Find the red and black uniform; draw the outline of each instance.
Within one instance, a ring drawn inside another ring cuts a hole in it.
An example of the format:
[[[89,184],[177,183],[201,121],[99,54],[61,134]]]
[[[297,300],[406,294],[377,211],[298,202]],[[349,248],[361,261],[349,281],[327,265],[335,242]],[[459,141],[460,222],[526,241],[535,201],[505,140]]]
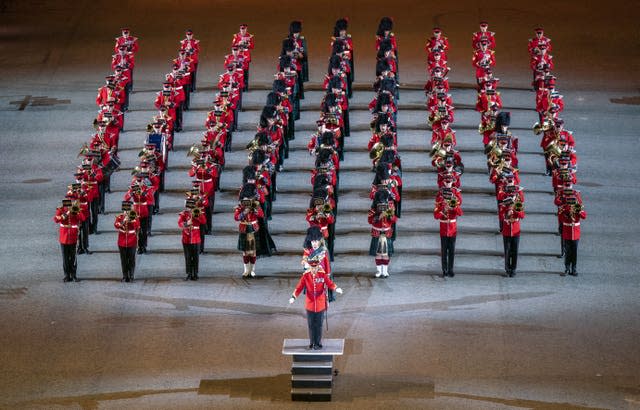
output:
[[[567,204],[560,207],[558,213],[560,222],[562,225],[562,230],[561,234],[565,260],[565,274],[569,274],[573,276],[577,276],[576,268],[578,244],[581,232],[580,223],[581,219],[586,219],[587,215],[579,202],[572,204]]]
[[[127,282],[133,281],[135,270],[135,255],[138,239],[138,232],[140,228],[140,221],[137,216],[129,212],[124,212],[116,216],[114,223],[114,226],[118,233],[118,245],[120,256],[123,276],[123,280]]]
[[[310,344],[310,347],[317,346],[317,348],[321,348],[322,329],[323,315],[327,308],[327,290],[336,290],[337,286],[331,279],[329,274],[323,270],[320,266],[310,268],[303,273],[292,295],[295,299],[304,291],[306,295],[305,303],[305,307],[307,314]]]
[[[178,225],[182,230],[182,240],[186,269],[186,280],[198,280],[199,258],[199,251],[201,240],[200,230],[206,223],[205,213],[196,208],[190,210],[188,209],[179,214]]]
[[[76,254],[76,247],[78,240],[79,228],[85,217],[79,209],[76,213],[70,206],[62,206],[57,208],[53,220],[55,223],[59,224],[59,240],[61,247],[63,260],[64,280],[66,282],[73,280],[78,281],[76,274],[77,267]]]
[[[503,238],[505,261],[505,270],[508,276],[511,277],[515,276],[517,265],[518,250],[520,234],[520,220],[524,218],[525,214],[523,210],[516,210],[514,203],[510,204],[501,204],[499,208],[499,217],[501,221],[501,231]]]
[[[464,215],[459,203],[451,204],[446,200],[437,202],[434,211],[434,218],[438,220],[440,225],[441,249],[441,256],[442,276],[454,277],[453,269],[454,263],[455,247],[457,232],[457,217]]]

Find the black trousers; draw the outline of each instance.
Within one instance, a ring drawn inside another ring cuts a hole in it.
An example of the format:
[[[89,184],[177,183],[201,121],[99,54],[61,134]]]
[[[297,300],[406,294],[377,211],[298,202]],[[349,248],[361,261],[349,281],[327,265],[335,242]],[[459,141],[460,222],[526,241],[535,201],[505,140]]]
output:
[[[147,245],[148,231],[148,226],[149,218],[147,217],[140,217],[140,228],[138,232],[138,249],[146,249]]]
[[[97,233],[98,231],[98,222],[99,204],[99,200],[96,198],[91,202],[89,207],[90,209],[90,233]]]
[[[578,244],[579,240],[570,240],[567,239],[563,240],[565,260],[565,267],[567,270],[576,271],[577,256]]]
[[[514,237],[503,236],[504,249],[505,261],[505,270],[507,273],[511,272],[515,272],[517,267],[517,263],[519,240],[519,235]]]
[[[441,252],[442,272],[445,274],[449,274],[453,272],[455,250],[456,236],[450,237],[445,236],[441,236]]]
[[[185,257],[186,272],[187,276],[197,276],[198,272],[199,258],[198,250],[199,252],[199,244],[183,244],[184,255]]]
[[[134,279],[135,264],[136,250],[136,246],[133,247],[119,247],[119,250],[121,262],[123,277],[125,279]]]
[[[325,311],[315,312],[307,310],[307,316],[309,336],[309,340],[311,345],[320,345],[322,336],[322,328]]]
[[[76,244],[61,244],[61,248],[63,260],[63,269],[65,276],[67,279],[76,277],[77,262],[76,259]]]
[[[79,230],[78,245],[78,250],[82,249],[83,250],[88,250],[89,244],[89,222],[90,221],[86,220],[80,224]]]

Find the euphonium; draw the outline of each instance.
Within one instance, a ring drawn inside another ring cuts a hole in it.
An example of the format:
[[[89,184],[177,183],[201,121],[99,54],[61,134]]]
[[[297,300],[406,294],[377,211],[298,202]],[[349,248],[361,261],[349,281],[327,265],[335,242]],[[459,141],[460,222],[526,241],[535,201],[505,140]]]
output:
[[[558,146],[556,141],[552,141],[544,148],[544,152],[547,154],[551,154],[556,156],[560,155],[562,151],[559,146]]]

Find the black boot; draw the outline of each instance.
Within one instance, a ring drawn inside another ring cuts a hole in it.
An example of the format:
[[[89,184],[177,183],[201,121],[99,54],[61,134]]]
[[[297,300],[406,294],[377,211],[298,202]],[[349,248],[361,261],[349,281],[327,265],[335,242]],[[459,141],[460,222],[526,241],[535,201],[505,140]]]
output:
[[[63,279],[63,282],[70,282],[71,280],[71,279],[70,275],[66,274],[65,275]]]

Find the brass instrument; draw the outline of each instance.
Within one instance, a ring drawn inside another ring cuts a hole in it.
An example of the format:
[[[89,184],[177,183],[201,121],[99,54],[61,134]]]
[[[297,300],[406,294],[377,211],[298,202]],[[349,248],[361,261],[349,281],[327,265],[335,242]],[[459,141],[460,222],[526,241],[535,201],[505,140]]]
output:
[[[543,132],[545,132],[553,128],[552,125],[553,125],[552,121],[548,119],[544,119],[541,124],[537,121],[533,126],[533,130],[536,135],[538,135]]]
[[[519,212],[524,211],[524,206],[523,202],[519,199],[516,199],[514,202],[513,207],[514,211]]]
[[[201,145],[193,144],[189,149],[187,153],[187,157],[195,157],[193,158],[198,159],[200,158],[202,154],[203,148]]]
[[[322,209],[322,212],[326,214],[331,213],[333,209],[329,203],[325,203]]]
[[[450,208],[454,208],[458,206],[459,202],[458,198],[454,196],[451,199],[447,200],[447,206]]]
[[[433,145],[431,150],[429,154],[429,156],[433,158],[435,156],[443,158],[446,157],[446,151],[442,148],[442,144],[438,141]]]
[[[240,202],[241,206],[245,208],[250,208],[251,211],[256,211],[257,209],[260,205],[259,201],[251,199],[242,199]]]
[[[582,204],[583,203],[577,202],[573,204],[572,203],[570,210],[571,214],[574,215],[578,214],[583,211],[584,208]]]
[[[195,218],[199,218],[202,212],[202,209],[198,207],[192,209],[192,217]]]
[[[138,216],[137,212],[135,210],[131,209],[132,210],[125,211],[125,217],[123,222],[128,223],[136,219]]]
[[[503,152],[501,148],[498,146],[497,141],[496,139],[493,139],[486,145],[484,150],[486,155],[490,157],[494,156],[497,157],[501,157]]]
[[[558,146],[557,141],[551,141],[544,149],[545,154],[553,155],[558,156],[560,155],[562,151],[560,147]]]
[[[87,143],[83,143],[79,152],[77,156],[78,158],[85,155],[86,154],[90,151],[89,147],[88,147]]]
[[[384,145],[380,142],[376,142],[369,153],[369,158],[375,160],[379,159],[381,157],[384,150]]]
[[[72,205],[71,204],[70,212],[72,215],[76,215],[80,213],[81,209],[77,201],[74,201]]]

